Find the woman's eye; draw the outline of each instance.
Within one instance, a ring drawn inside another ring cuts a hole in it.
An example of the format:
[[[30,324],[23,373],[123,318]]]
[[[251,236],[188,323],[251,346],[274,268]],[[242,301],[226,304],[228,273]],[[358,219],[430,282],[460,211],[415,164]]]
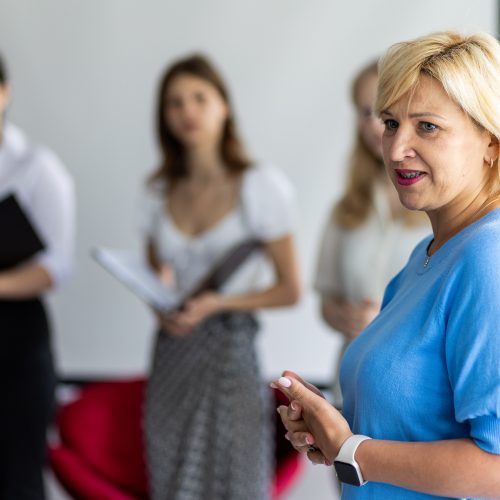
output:
[[[428,122],[420,122],[419,124],[419,128],[424,132],[432,132],[438,129],[438,126],[432,123]]]
[[[373,110],[369,107],[360,107],[358,111],[360,117],[366,119],[371,118],[374,114]]]
[[[206,100],[205,95],[201,93],[199,93],[195,95],[195,98],[198,103],[204,103]]]
[[[171,109],[174,108],[179,108],[182,106],[182,102],[181,99],[174,98],[170,98],[166,100],[166,107]]]
[[[383,121],[383,122],[387,131],[393,131],[397,129],[398,127],[398,123],[396,120],[392,119],[387,119]]]

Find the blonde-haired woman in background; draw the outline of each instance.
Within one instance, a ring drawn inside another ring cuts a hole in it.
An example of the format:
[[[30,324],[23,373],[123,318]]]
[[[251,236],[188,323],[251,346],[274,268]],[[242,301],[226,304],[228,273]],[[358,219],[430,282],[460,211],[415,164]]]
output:
[[[344,337],[337,364],[348,346],[379,312],[384,289],[392,277],[404,266],[413,248],[422,238],[431,232],[424,213],[407,211],[400,203],[396,191],[385,171],[382,155],[382,136],[384,125],[374,111],[378,79],[376,60],[362,68],[353,81],[351,95],[357,116],[356,139],[350,160],[348,182],[344,194],[334,208],[323,234],[314,288],[321,294],[321,314],[327,324]],[[334,405],[341,407],[342,399],[337,370],[333,386]]]
[[[384,121],[383,154],[389,175],[405,208],[426,212],[434,233],[415,248],[406,267],[388,284],[380,313],[347,350],[342,361],[341,379],[344,398],[343,415],[290,372],[276,383],[293,402],[279,410],[295,448],[308,452],[313,462],[333,463],[343,484],[342,499],[369,499],[500,498],[500,244],[500,174],[499,170],[500,106],[500,44],[489,34],[466,36],[445,31],[392,46],[381,62],[376,110]]]

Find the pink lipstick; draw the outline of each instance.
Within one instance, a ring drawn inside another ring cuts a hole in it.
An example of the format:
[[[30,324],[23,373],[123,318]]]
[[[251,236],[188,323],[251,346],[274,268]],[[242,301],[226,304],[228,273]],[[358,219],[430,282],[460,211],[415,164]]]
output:
[[[408,186],[416,183],[423,179],[426,173],[419,171],[415,170],[401,169],[395,169],[397,176],[396,178],[399,185]]]

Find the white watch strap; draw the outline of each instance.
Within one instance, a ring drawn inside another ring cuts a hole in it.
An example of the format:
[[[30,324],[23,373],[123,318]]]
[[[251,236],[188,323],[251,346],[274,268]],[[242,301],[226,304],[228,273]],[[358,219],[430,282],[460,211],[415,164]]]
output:
[[[346,439],[346,440],[342,445],[337,456],[334,460],[347,463],[357,463],[355,459],[355,453],[358,447],[363,441],[371,439],[370,437],[363,435],[353,435]]]

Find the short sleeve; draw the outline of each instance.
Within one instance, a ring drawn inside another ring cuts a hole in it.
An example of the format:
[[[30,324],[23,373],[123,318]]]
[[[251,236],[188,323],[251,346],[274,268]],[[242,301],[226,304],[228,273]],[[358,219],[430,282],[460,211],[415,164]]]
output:
[[[500,268],[497,262],[500,251],[500,242],[475,241],[474,249],[467,249],[463,256],[464,265],[452,276],[453,292],[450,297],[448,309],[445,314],[446,322],[446,358],[450,381],[454,394],[455,415],[458,422],[469,422],[471,437],[479,447],[490,453],[500,454]]]
[[[35,260],[49,272],[54,282],[54,286],[58,287],[68,279],[73,269],[74,261],[75,217],[75,197],[73,181],[56,155],[44,148],[37,149],[33,161],[37,163],[36,174],[32,179],[33,184],[30,202],[33,220],[41,235],[46,247]]]
[[[339,239],[338,228],[330,216],[323,232],[321,239],[314,283],[314,288],[323,296],[331,296],[337,294],[340,289],[338,271],[338,247]]]
[[[150,185],[144,187],[139,196],[138,205],[138,210],[137,223],[140,234],[145,239],[149,239],[153,238],[157,230],[159,218],[162,212],[162,208],[164,205],[164,188],[158,184]]]
[[[297,213],[295,193],[291,183],[281,171],[274,167],[258,165],[250,168],[245,174],[242,189],[242,198],[243,208],[251,230],[255,237],[265,242],[279,239],[293,232],[296,223]]]

